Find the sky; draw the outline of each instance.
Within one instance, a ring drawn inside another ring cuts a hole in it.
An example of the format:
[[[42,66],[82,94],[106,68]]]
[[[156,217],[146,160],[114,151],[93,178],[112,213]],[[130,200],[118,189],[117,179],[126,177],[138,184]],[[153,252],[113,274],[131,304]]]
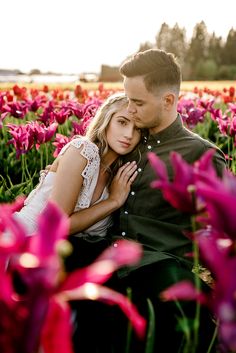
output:
[[[2,0],[0,7],[0,27],[1,41],[0,69],[19,69],[26,73],[33,69],[38,69],[43,72],[50,71],[64,73],[100,72],[101,65],[119,66],[125,58],[139,49],[140,44],[148,41],[153,43],[162,23],[166,23],[172,28],[177,22],[180,27],[186,27],[187,37],[191,38],[194,26],[203,20],[207,27],[209,33],[214,32],[225,39],[231,27],[236,30],[235,12],[236,8],[236,0],[230,0],[219,1],[213,0],[142,0],[9,0]]]

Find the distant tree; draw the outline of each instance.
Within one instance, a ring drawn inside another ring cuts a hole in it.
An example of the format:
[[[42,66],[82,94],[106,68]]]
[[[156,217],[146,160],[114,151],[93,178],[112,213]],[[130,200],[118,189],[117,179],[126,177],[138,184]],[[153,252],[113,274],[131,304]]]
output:
[[[214,34],[216,33],[214,32],[209,36],[208,53],[208,57],[210,60],[214,60],[217,65],[221,65],[222,64],[223,52],[223,47],[224,43],[223,42],[222,37],[218,37]]]
[[[192,37],[189,42],[186,39],[186,32],[185,28],[180,28],[178,24],[176,23],[173,28],[164,22],[156,34],[155,43],[145,42],[140,45],[139,51],[144,51],[144,50],[156,47],[172,53],[177,57],[182,69],[183,79],[187,80],[208,79],[236,79],[236,32],[233,28],[229,31],[226,42],[221,37],[216,36],[215,32],[209,35],[205,22],[201,21],[195,25]]]
[[[236,80],[236,65],[221,65],[217,73],[217,77],[216,78],[220,80]]]
[[[158,49],[166,50],[167,51],[168,46],[169,48],[169,43],[171,42],[171,38],[172,32],[171,34],[171,29],[167,23],[166,25],[165,21],[161,26],[161,27],[159,31],[156,36],[156,45]]]
[[[185,28],[180,28],[178,24],[176,23],[173,28],[169,27],[166,23],[163,23],[159,31],[156,36],[156,46],[160,49],[173,53],[176,57],[182,68],[183,76],[185,76],[186,70],[185,65],[185,61],[187,46],[186,33]]]
[[[236,30],[235,30],[232,28],[231,28],[228,34],[224,48],[224,55],[223,60],[224,58],[224,64],[231,65],[236,65]]]
[[[38,69],[32,69],[29,74],[30,75],[40,75],[41,73],[42,72]]]
[[[186,53],[187,44],[186,37],[186,33],[185,28],[180,28],[178,24],[176,23],[173,28],[169,27],[166,23],[163,23],[160,30],[156,36],[156,46],[160,49],[173,53],[181,62],[184,62],[184,58]]]
[[[211,59],[208,59],[204,60],[200,60],[197,65],[196,68],[196,76],[197,76],[199,80],[215,80],[217,76],[219,67],[218,66],[215,61],[216,60]]]
[[[209,35],[207,31],[207,28],[203,20],[201,22],[196,24],[193,31],[193,35],[190,42],[189,48],[187,54],[187,60],[190,65],[191,71],[191,75],[193,79],[197,79],[197,67],[200,61],[205,60],[208,58],[208,53]]]
[[[180,28],[177,23],[176,23],[174,27],[171,30],[171,41],[172,42],[168,43],[168,51],[174,53],[181,65],[183,66],[185,62],[185,58],[187,49],[186,32],[185,28]]]
[[[155,45],[148,41],[147,42],[141,43],[139,48],[138,52],[140,52],[150,49],[154,48]]]

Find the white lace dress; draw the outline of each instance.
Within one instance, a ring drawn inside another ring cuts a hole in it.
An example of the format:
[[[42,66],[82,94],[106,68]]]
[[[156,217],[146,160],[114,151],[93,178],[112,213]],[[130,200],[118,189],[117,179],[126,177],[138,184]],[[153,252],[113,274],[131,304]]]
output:
[[[87,164],[82,173],[83,179],[83,184],[75,207],[74,211],[78,211],[87,208],[91,205],[91,200],[97,183],[100,165],[100,159],[98,147],[90,141],[84,138],[76,138],[63,147],[59,155],[62,155],[67,149],[71,145],[77,148],[83,147],[80,153],[83,157],[87,159]],[[40,179],[38,186],[33,190],[26,199],[23,207],[20,211],[15,213],[14,215],[25,227],[29,235],[35,233],[37,229],[37,220],[38,216],[44,209],[51,193],[55,176],[55,173],[50,171],[47,173],[42,173]],[[109,216],[96,223],[84,231],[83,233],[93,236],[98,236],[102,237],[106,235],[107,228],[112,225],[112,217]],[[97,203],[108,198],[109,194],[107,188],[104,188],[102,195],[95,203]]]

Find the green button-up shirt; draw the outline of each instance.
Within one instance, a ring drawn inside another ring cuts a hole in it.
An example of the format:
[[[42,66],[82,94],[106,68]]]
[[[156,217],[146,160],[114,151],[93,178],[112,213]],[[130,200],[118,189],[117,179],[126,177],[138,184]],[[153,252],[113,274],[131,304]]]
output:
[[[134,240],[142,244],[144,253],[141,262],[135,268],[173,257],[183,261],[186,253],[192,251],[192,242],[182,232],[191,229],[190,224],[190,218],[189,214],[181,212],[173,207],[163,198],[161,189],[151,189],[150,184],[156,177],[154,172],[147,159],[147,152],[155,152],[166,164],[170,179],[173,177],[173,172],[169,157],[170,151],[175,151],[181,154],[188,163],[192,163],[200,158],[202,154],[212,147],[216,149],[214,161],[218,174],[221,175],[222,171],[225,167],[225,159],[223,153],[213,144],[188,130],[183,126],[181,117],[178,115],[177,119],[168,127],[162,131],[150,136],[144,140],[128,159],[132,160],[136,160],[138,165],[138,175],[132,185],[132,189],[126,202],[115,216],[115,220],[114,227],[110,234],[114,240],[118,237]],[[126,268],[119,271],[121,276],[129,272],[132,268]]]

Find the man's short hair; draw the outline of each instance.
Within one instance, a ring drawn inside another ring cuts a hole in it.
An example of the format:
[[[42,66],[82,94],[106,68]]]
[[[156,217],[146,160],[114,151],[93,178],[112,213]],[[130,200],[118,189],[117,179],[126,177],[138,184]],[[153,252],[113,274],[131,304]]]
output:
[[[181,80],[181,71],[180,66],[172,53],[168,53],[163,50],[155,49],[150,49],[145,51],[136,53],[123,62],[120,67],[120,72],[122,76],[130,78],[131,77],[144,76],[144,82],[148,91],[156,91],[163,87],[172,87],[178,93],[180,88]]]

